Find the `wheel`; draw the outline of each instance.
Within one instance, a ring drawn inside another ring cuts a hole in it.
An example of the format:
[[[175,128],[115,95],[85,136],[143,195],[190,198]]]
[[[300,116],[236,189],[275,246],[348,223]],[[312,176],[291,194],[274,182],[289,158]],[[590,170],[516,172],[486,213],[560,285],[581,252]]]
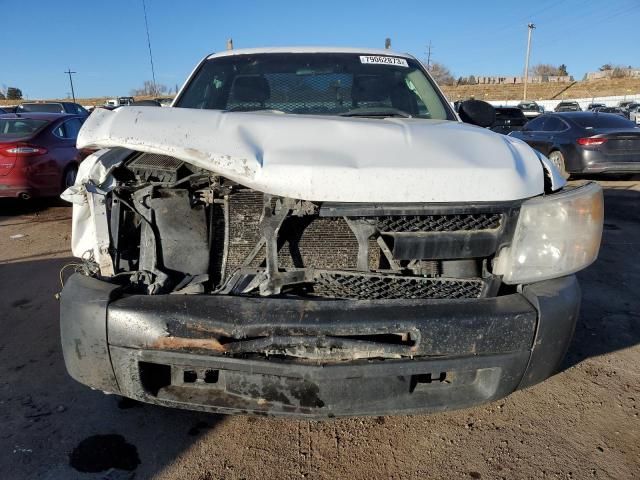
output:
[[[78,168],[76,165],[70,165],[64,170],[62,178],[62,191],[66,190],[69,187],[74,185],[77,174]]]
[[[555,165],[559,171],[563,178],[568,179],[570,175],[567,171],[565,165],[565,160],[563,155],[561,152],[556,150],[551,152],[548,158]]]

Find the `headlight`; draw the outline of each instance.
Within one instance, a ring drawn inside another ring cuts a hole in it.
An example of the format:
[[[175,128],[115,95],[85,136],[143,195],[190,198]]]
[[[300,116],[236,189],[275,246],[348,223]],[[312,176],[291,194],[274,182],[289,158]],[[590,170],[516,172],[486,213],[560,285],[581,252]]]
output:
[[[512,243],[509,247],[501,250],[494,262],[494,273],[503,276],[504,283],[513,284],[528,283],[568,275],[584,268],[593,262],[597,257],[602,234],[604,211],[602,189],[597,183],[589,183],[580,187],[526,201],[522,204]]]

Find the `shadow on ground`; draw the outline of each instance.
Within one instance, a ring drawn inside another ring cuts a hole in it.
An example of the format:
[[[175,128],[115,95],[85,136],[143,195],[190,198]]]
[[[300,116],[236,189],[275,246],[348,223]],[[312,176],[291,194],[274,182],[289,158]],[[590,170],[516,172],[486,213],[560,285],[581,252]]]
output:
[[[634,346],[640,343],[640,298],[638,287],[640,283],[640,201],[640,192],[621,189],[605,188],[605,220],[602,244],[598,260],[590,267],[578,274],[582,291],[582,301],[581,312],[574,338],[564,362],[563,369],[576,364],[587,358]]]
[[[0,463],[0,478],[91,479],[104,477],[111,467],[121,468],[110,472],[109,479],[130,478],[151,478],[173,461],[195,441],[218,424],[222,417],[145,405],[90,390],[72,380],[65,371],[60,345],[58,305],[55,295],[60,289],[58,272],[71,258],[13,263],[0,266],[0,404],[0,450],[3,454]],[[70,466],[71,459],[76,467],[88,472],[103,469],[102,473],[81,473]],[[136,469],[129,472],[122,467]]]

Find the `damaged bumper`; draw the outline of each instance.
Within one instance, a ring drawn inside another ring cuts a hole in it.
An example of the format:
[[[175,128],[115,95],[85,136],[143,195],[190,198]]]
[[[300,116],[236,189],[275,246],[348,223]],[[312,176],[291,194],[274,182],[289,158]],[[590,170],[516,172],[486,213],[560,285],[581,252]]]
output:
[[[425,300],[361,301],[283,298],[253,298],[211,295],[143,295],[121,296],[116,285],[77,274],[71,277],[62,292],[61,331],[64,357],[68,371],[75,380],[98,389],[155,404],[203,411],[321,417],[429,412],[467,407],[497,399],[551,376],[566,352],[576,322],[580,296],[578,284],[574,276],[524,286],[521,293],[492,298],[441,301]]]

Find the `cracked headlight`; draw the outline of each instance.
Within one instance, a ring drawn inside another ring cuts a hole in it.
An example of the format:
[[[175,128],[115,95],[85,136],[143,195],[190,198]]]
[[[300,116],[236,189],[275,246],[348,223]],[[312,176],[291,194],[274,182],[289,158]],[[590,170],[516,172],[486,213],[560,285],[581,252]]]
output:
[[[501,250],[494,262],[494,273],[503,276],[503,282],[510,284],[529,283],[564,276],[580,270],[594,262],[598,253],[602,234],[604,211],[602,189],[597,183],[592,182],[575,188],[525,201],[522,205],[511,245]]]

